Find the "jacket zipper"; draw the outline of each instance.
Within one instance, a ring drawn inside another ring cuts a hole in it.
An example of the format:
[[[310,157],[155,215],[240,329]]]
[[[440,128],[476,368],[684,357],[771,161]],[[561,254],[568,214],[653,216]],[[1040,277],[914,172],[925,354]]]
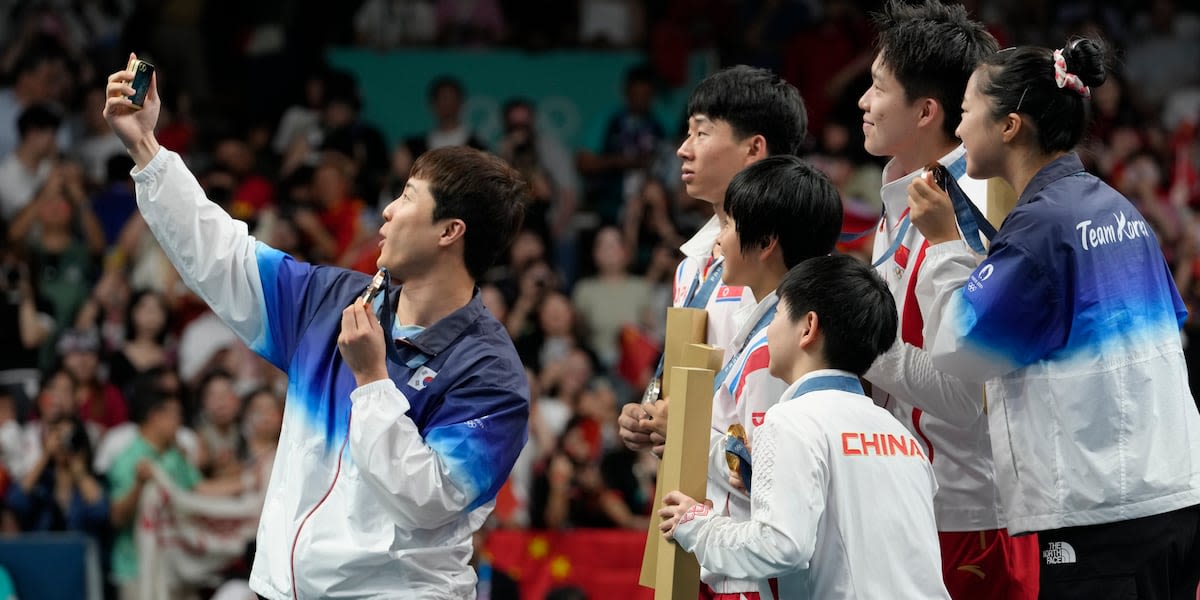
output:
[[[304,527],[310,518],[320,506],[324,503],[331,493],[340,474],[342,459],[349,436],[349,425],[352,418],[352,413],[348,416],[347,427],[347,431],[342,444],[339,450],[337,464],[334,477],[325,493],[322,497],[308,512],[302,520],[297,530],[293,540],[290,556],[290,564],[293,598],[298,600],[299,596],[296,580],[295,567],[295,553],[299,537]]]

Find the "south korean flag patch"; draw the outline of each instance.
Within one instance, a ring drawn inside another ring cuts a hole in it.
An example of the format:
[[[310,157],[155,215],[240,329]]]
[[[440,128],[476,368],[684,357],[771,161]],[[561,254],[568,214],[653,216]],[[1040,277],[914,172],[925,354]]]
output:
[[[432,382],[437,375],[437,372],[426,366],[422,366],[415,371],[412,377],[408,380],[407,385],[416,390],[423,390],[426,386]]]

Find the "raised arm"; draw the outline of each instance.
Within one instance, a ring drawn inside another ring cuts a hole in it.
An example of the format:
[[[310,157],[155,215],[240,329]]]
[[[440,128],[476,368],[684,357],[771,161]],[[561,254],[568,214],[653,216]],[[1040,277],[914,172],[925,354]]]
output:
[[[126,96],[132,93],[130,71],[119,71],[109,76],[104,116],[135,162],[134,178],[139,209],[145,222],[184,281],[250,348],[285,370],[297,340],[318,300],[305,294],[313,277],[339,277],[340,273],[297,262],[249,236],[247,225],[230,217],[226,211],[206,197],[204,191],[178,155],[160,147],[154,135],[160,104],[155,74],[142,109],[135,109]]]

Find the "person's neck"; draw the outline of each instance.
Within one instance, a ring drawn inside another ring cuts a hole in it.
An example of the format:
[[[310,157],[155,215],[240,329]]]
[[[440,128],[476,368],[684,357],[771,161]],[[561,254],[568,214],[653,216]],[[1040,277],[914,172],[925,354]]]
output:
[[[764,265],[754,276],[751,280],[749,286],[755,298],[755,302],[760,302],[766,297],[777,289],[784,276],[787,272],[781,261],[774,261],[770,264]]]
[[[1011,154],[1004,168],[1005,172],[1001,175],[1013,188],[1019,199],[1031,181],[1045,166],[1068,153],[1060,151],[1047,154],[1029,149]]]
[[[148,446],[150,446],[155,452],[160,454],[166,450],[169,444],[169,440],[162,439],[161,437],[156,435],[146,427],[142,426],[139,431],[141,436]]]
[[[818,354],[811,352],[802,352],[793,364],[787,380],[790,386],[808,374],[818,371],[832,368],[825,359]]]
[[[149,332],[140,330],[135,333],[135,335],[130,342],[132,344],[142,346],[157,346],[157,334],[154,332]]]
[[[272,452],[277,449],[278,441],[277,437],[252,437],[247,440],[247,444],[250,455],[256,457],[263,456],[268,452]]]
[[[597,273],[598,280],[599,279],[606,282],[620,282],[625,280],[628,276],[625,270],[619,269],[601,271]]]
[[[451,119],[439,121],[437,128],[438,132],[450,132],[455,131],[460,128],[460,120],[456,118],[455,119]]]
[[[918,170],[929,164],[937,161],[957,148],[960,143],[955,139],[948,139],[943,136],[939,135],[935,137],[928,137],[916,140],[908,150],[893,157],[897,167],[895,172],[899,177]]]
[[[396,311],[398,322],[403,325],[416,325],[422,327],[428,327],[469,303],[474,293],[475,282],[465,269],[440,269],[434,268],[426,275],[404,281],[397,302]]]

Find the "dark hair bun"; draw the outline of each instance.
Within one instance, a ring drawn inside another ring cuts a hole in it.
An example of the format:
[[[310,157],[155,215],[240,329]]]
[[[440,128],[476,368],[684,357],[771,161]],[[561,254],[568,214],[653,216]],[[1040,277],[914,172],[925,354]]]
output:
[[[1106,47],[1102,42],[1089,38],[1078,38],[1069,42],[1063,50],[1063,56],[1066,63],[1067,71],[1078,76],[1085,86],[1094,87],[1103,84],[1107,77],[1106,66]]]

